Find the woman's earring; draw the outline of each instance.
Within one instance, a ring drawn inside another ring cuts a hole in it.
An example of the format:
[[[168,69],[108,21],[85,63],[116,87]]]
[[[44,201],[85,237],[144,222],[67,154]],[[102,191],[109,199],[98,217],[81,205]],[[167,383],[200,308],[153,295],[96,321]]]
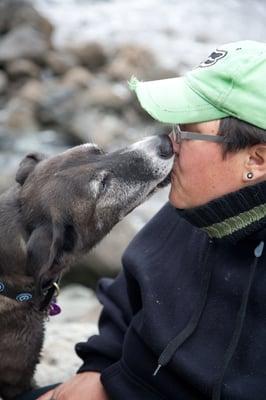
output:
[[[247,176],[247,179],[251,180],[253,177],[254,176],[252,172],[248,172],[246,176]]]

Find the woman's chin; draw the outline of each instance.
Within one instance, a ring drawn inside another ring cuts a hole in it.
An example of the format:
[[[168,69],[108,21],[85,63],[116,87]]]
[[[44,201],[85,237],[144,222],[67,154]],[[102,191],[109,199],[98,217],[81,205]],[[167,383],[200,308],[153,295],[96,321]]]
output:
[[[177,193],[171,188],[169,195],[169,202],[176,208],[184,208],[184,205]]]
[[[190,200],[185,198],[187,197],[182,196],[182,193],[177,190],[174,190],[173,186],[171,186],[169,194],[169,201],[175,208],[180,209],[186,209],[193,208],[194,206],[192,202],[193,201],[187,201]]]

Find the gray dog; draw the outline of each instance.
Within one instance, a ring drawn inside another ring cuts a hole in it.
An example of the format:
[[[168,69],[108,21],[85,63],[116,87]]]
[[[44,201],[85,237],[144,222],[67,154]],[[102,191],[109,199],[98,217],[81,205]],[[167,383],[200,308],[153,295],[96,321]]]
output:
[[[0,196],[0,395],[5,399],[11,399],[34,386],[33,377],[35,367],[39,360],[44,334],[44,321],[52,305],[55,288],[61,274],[78,256],[87,252],[101,240],[112,228],[121,219],[153,193],[155,189],[168,183],[173,161],[173,150],[168,136],[156,136],[145,139],[122,150],[107,154],[92,144],[80,145],[51,158],[38,153],[29,154],[21,161],[16,177],[17,185]]]

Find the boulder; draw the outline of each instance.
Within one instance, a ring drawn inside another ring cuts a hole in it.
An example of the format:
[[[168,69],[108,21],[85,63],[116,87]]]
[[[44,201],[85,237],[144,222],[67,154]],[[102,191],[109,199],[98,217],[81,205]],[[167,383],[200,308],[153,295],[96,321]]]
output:
[[[78,65],[78,60],[77,58],[74,54],[67,51],[61,50],[51,50],[47,53],[45,61],[46,66],[52,70],[54,74],[58,75],[62,75],[66,73],[69,69],[74,67]]]
[[[71,49],[71,52],[77,57],[78,57],[80,64],[88,68],[92,71],[94,71],[105,65],[107,61],[107,56],[103,48],[99,43],[95,42],[89,42],[91,43],[86,43],[75,47]]]
[[[53,31],[53,26],[46,18],[39,14],[29,1],[23,0],[0,0],[0,34],[5,34],[21,25],[27,25],[32,27],[43,33],[47,38],[50,38]]]
[[[43,84],[42,92],[37,104],[37,117],[40,123],[44,125],[53,124],[61,126],[67,129],[69,120],[71,120],[77,109],[79,100],[79,91],[77,88],[64,85],[58,81],[54,80],[50,80]]]
[[[107,74],[112,78],[110,79],[127,81],[133,74],[140,79],[146,80],[148,76],[151,69],[153,69],[155,63],[155,59],[153,53],[149,50],[141,46],[135,45],[122,45],[115,53],[113,59],[106,69]]]
[[[0,124],[0,150],[1,148],[0,155],[0,194],[11,187],[15,182],[15,175],[17,171],[19,163],[23,157],[22,155],[19,155],[14,152],[12,147],[14,143],[14,138],[11,132],[3,129]]]
[[[43,89],[40,97],[37,102],[37,117],[39,122],[44,125],[51,125],[59,127],[74,139],[76,143],[91,141],[91,138],[101,145],[107,142],[117,145],[117,138],[123,137],[126,130],[125,123],[117,116],[129,100],[129,93],[118,85],[113,85],[106,83],[95,82],[92,77],[89,88],[82,88],[77,85],[67,85],[65,80],[59,81],[54,80],[43,84]],[[89,75],[85,78],[89,79]]]
[[[91,87],[88,93],[88,104],[94,107],[98,107],[100,109],[107,109],[115,111],[121,113],[124,107],[130,103],[131,97],[129,90],[124,85],[120,84],[113,84],[107,81],[102,80],[97,82],[93,85]]]
[[[161,66],[151,50],[145,47],[137,45],[124,45],[117,49],[110,64],[106,67],[105,71],[110,78],[110,79],[127,82],[131,76],[136,76],[140,80],[153,80],[174,77],[178,75],[177,71],[171,70]]]
[[[0,95],[6,92],[8,85],[8,78],[5,72],[4,71],[0,71]]]
[[[20,89],[17,94],[20,98],[27,100],[25,101],[30,101],[35,106],[39,103],[43,95],[44,87],[43,83],[36,79],[29,79]]]
[[[45,59],[46,53],[50,47],[50,43],[44,35],[33,27],[25,25],[21,25],[8,33],[2,37],[2,40],[0,40],[0,63],[6,63],[22,58],[27,58],[31,60],[35,60],[41,62]]]
[[[88,88],[94,77],[93,75],[88,69],[81,66],[77,66],[72,68],[67,71],[62,78],[63,85],[64,84],[68,86],[72,86],[80,88]]]
[[[20,59],[11,62],[7,64],[6,69],[7,72],[10,77],[15,79],[23,77],[32,78],[37,78],[40,74],[40,68],[33,62],[29,60],[25,59]]]
[[[74,114],[72,119],[69,122],[69,128],[74,136],[81,142],[94,142],[106,150],[111,150],[120,146],[126,141],[126,133],[127,127],[122,119],[110,112],[101,112],[97,109],[87,109],[79,110]]]
[[[25,100],[20,98],[12,98],[7,104],[6,108],[5,108],[0,111],[0,123],[1,127],[11,132],[16,135],[22,135],[23,133],[34,132],[38,130],[39,128],[37,121],[35,117],[35,111],[33,106],[31,102]]]

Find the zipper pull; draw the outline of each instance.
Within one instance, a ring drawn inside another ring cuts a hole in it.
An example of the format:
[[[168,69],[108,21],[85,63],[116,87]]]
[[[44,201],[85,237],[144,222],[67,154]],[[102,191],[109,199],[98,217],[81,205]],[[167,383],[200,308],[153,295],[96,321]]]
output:
[[[261,257],[264,247],[264,241],[261,241],[259,245],[255,248],[254,253],[254,254],[257,258]]]
[[[153,374],[153,376],[156,376],[162,366],[163,365],[159,364],[158,365],[156,369]]]

